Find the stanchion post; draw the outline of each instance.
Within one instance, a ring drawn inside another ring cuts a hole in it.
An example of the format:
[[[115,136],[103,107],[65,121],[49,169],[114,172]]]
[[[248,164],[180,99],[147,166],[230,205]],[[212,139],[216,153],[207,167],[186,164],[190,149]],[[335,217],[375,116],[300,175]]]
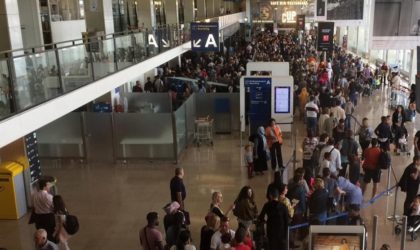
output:
[[[288,227],[286,240],[286,244],[287,248],[285,249],[291,249],[289,248],[290,238],[290,227]]]
[[[393,211],[394,209],[393,214],[393,219],[396,220],[397,206],[397,201],[398,189],[398,185],[395,189],[395,193],[394,206]]]
[[[386,195],[389,196],[390,196],[391,192],[390,189],[391,175],[391,171],[392,165],[388,168],[388,172],[387,177],[388,175],[387,182],[387,190]]]
[[[377,231],[378,223],[378,217],[376,214],[373,218],[373,228],[372,245],[372,250],[376,250],[377,237],[378,229]]]
[[[402,221],[403,224],[402,225],[401,243],[401,245],[400,250],[405,250],[406,240],[407,224],[407,217],[405,216],[403,216]]]

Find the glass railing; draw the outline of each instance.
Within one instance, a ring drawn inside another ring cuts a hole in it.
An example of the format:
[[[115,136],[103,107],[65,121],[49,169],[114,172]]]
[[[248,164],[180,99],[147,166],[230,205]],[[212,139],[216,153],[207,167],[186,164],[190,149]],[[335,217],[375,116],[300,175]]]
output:
[[[54,49],[44,50],[50,46],[0,53],[0,120],[42,103],[98,80],[123,69],[148,59],[163,52],[187,42],[189,29],[178,26],[166,26],[150,30],[138,30],[134,32],[114,34],[90,38],[89,41],[77,40],[53,45]],[[156,43],[147,42],[151,34]],[[71,44],[66,47],[62,44]]]
[[[151,30],[145,29],[121,33],[117,33],[46,45],[28,49],[0,52],[0,120],[1,120],[98,80],[116,72],[136,64],[189,41],[190,37],[190,24],[183,25],[168,25],[155,28]],[[211,21],[219,21],[223,27],[232,22],[238,22],[244,14],[243,12],[212,19]]]

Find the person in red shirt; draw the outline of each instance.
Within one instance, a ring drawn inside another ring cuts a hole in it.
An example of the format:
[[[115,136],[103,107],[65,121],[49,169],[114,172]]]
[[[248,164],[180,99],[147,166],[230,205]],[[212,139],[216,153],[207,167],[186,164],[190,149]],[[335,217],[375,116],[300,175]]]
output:
[[[371,181],[372,180],[373,181],[372,198],[376,195],[377,187],[377,183],[380,183],[381,169],[378,164],[381,153],[381,151],[379,147],[378,146],[378,140],[374,137],[371,142],[371,147],[367,148],[363,153],[364,159],[363,165],[362,166],[365,174],[364,177],[364,182],[365,184],[362,189],[363,194],[364,194],[366,190],[368,185]]]
[[[251,248],[249,245],[249,237],[246,243],[247,230],[244,227],[240,226],[237,230],[235,234],[235,246],[231,249],[240,250],[251,250]]]

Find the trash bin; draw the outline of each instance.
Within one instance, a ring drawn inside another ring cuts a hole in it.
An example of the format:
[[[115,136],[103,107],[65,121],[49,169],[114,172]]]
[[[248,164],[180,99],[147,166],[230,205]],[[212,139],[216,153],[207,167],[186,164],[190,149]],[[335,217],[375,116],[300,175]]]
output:
[[[23,166],[17,163],[11,162],[5,162],[0,165],[0,219],[19,219],[27,213],[27,208],[25,190],[23,172]]]

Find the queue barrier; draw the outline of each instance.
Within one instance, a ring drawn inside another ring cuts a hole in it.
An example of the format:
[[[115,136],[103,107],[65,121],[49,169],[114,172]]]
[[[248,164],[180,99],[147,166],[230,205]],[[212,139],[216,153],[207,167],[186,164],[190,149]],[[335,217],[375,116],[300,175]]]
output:
[[[377,201],[380,198],[385,195],[389,192],[398,187],[395,184],[394,186],[390,188],[385,190],[377,195],[371,199],[365,202],[361,205],[361,209],[363,209],[371,205]],[[348,216],[348,212],[341,212],[343,213],[339,213],[326,218],[323,222],[326,222],[335,219]],[[303,223],[291,226],[288,227],[290,233],[290,231],[305,227],[310,226],[310,223],[308,222],[304,222],[306,223]]]

